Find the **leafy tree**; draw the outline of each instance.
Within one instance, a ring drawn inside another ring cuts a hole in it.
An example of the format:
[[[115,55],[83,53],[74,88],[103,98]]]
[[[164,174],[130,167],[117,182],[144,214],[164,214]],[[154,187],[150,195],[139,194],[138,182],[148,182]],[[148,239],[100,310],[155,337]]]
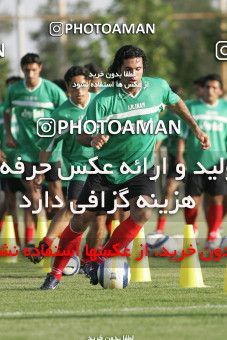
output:
[[[98,55],[99,47],[96,42],[90,37],[83,34],[67,34],[66,41],[62,43],[60,37],[52,37],[49,33],[49,26],[50,22],[43,22],[42,26],[40,30],[32,34],[32,38],[37,41],[39,47],[39,51],[44,64],[43,75],[51,79],[62,78],[67,69],[72,65],[82,65],[92,61],[102,65],[102,58]],[[78,13],[78,18],[87,17],[91,11],[89,8],[89,1],[80,1],[75,5],[68,4],[68,13]],[[56,18],[58,15],[58,3],[54,0],[48,0],[46,5],[41,6],[38,12],[43,15],[48,14],[56,14]],[[77,24],[83,23],[83,20],[77,20]]]
[[[9,60],[5,58],[1,59],[0,60],[0,75],[1,73],[0,82],[0,100],[1,102],[4,98],[6,90],[5,83],[5,82],[8,77],[10,67],[9,66]]]
[[[77,23],[83,22],[82,17],[86,17],[88,22],[113,24],[117,23],[136,24],[156,23],[156,34],[108,34],[90,35],[68,34],[66,42],[62,45],[59,37],[54,38],[48,34],[49,22],[44,22],[40,30],[32,35],[38,43],[42,59],[44,60],[44,74],[53,79],[62,77],[67,68],[73,64],[83,64],[94,62],[105,70],[110,64],[117,49],[126,44],[137,45],[143,49],[148,57],[148,67],[146,73],[148,75],[163,77],[172,83],[183,86],[189,95],[192,90],[192,81],[198,77],[213,72],[218,72],[219,65],[214,56],[214,43],[220,39],[219,19],[211,20],[173,20],[173,14],[178,13],[205,12],[215,12],[216,8],[212,8],[213,0],[139,0],[112,0],[111,5],[105,10],[97,12],[89,8],[90,1],[82,0],[68,6],[68,13],[77,13],[81,20],[77,20]],[[48,0],[46,5],[40,7],[39,14],[58,14],[58,3],[53,0]]]
[[[175,79],[177,79],[177,83],[183,86],[188,94],[191,94],[192,84],[193,80],[209,73],[219,73],[219,64],[215,57],[214,47],[216,42],[220,39],[220,19],[209,19],[205,18],[202,20],[178,20],[178,27],[175,32],[176,48],[170,51],[170,58],[175,61],[176,66]],[[213,0],[190,0],[186,1],[182,0],[164,0],[172,5],[175,13],[192,13],[194,12],[206,14],[208,12],[218,12],[213,6]]]
[[[172,8],[168,4],[164,4],[162,0],[133,0],[129,1],[125,0],[113,0],[110,8],[108,8],[106,12],[100,16],[96,16],[96,22],[108,23],[113,24],[117,23],[136,24],[144,24],[148,23],[157,25],[155,34],[120,34],[122,35],[114,34],[102,35],[100,38],[105,50],[104,52],[100,49],[101,52],[106,55],[105,62],[106,65],[110,63],[117,49],[118,49],[123,45],[130,44],[138,46],[144,50],[148,57],[148,68],[146,73],[149,75],[164,77],[170,80],[175,72],[175,67],[174,62],[168,57],[168,51],[175,48],[174,31],[176,24],[171,21]]]

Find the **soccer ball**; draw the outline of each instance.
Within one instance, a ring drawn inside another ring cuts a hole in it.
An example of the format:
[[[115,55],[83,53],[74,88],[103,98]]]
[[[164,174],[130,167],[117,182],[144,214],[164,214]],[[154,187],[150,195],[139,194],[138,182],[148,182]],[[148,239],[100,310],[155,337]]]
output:
[[[154,256],[155,252],[155,251],[160,252],[162,252],[162,247],[165,247],[170,253],[173,252],[174,252],[174,250],[178,251],[178,246],[174,238],[167,235],[156,233],[152,233],[154,234],[149,234],[146,236],[146,240],[148,248],[149,254],[150,256]]]
[[[174,239],[177,245],[177,249],[176,249],[179,255],[182,252],[183,248],[184,235],[180,234],[176,234],[172,236]]]
[[[115,289],[113,288],[121,289],[126,288],[126,287],[130,281],[131,276],[130,269],[128,265],[127,259],[123,257],[113,257],[108,259],[99,266],[98,271],[98,276],[99,282],[104,289]]]
[[[71,257],[63,271],[63,275],[70,276],[77,274],[80,268],[80,259],[79,257],[74,255],[75,256]]]

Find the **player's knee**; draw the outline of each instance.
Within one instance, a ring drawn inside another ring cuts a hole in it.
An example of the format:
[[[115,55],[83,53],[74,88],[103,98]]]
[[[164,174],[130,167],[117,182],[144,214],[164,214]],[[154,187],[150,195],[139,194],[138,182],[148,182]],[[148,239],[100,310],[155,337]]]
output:
[[[147,222],[150,219],[151,215],[151,209],[138,209],[140,208],[137,209],[132,212],[131,213],[131,218],[139,223],[143,224]]]
[[[56,181],[52,182],[49,182],[48,189],[49,187],[50,194],[54,202],[55,200],[56,202],[55,196],[56,196],[61,199],[63,204],[64,204],[63,199],[63,194],[62,190],[61,183],[60,181]]]
[[[61,182],[59,181],[53,181],[49,182],[48,186],[50,191],[54,193],[58,192],[56,191],[61,191]]]

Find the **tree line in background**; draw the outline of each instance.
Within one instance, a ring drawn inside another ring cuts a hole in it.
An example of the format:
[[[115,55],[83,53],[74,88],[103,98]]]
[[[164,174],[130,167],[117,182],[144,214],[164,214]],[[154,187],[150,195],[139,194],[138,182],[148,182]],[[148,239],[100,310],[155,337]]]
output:
[[[214,46],[216,41],[220,40],[220,19],[204,20],[175,20],[171,17],[174,13],[207,12],[214,12],[218,10],[212,7],[213,0],[129,0],[112,0],[110,5],[107,9],[98,12],[93,10],[90,5],[90,1],[79,0],[76,5],[68,5],[67,13],[83,17],[90,17],[89,22],[98,23],[136,23],[156,23],[156,33],[152,35],[120,35],[116,34],[102,35],[78,35],[68,34],[65,42],[61,43],[59,38],[49,36],[49,22],[43,22],[40,30],[32,34],[32,38],[36,41],[44,64],[43,76],[51,79],[62,78],[67,68],[74,64],[82,65],[91,62],[96,63],[105,71],[109,65],[117,49],[126,44],[137,45],[145,51],[148,57],[148,67],[145,75],[163,77],[173,84],[180,85],[185,89],[187,95],[190,95],[192,81],[200,76],[219,71],[219,66],[214,54]],[[58,3],[54,0],[47,0],[46,4],[39,7],[39,14],[58,14]]]

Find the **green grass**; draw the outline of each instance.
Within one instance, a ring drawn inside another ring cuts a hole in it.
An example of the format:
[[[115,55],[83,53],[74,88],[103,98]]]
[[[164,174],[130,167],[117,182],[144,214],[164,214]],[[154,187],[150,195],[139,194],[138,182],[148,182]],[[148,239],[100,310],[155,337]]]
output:
[[[216,267],[203,268],[204,283],[210,287],[205,288],[187,289],[179,288],[179,269],[177,265],[171,268],[159,268],[159,259],[151,259],[151,270],[152,282],[146,283],[132,283],[124,290],[105,290],[98,286],[92,287],[84,276],[80,275],[73,277],[64,277],[61,285],[56,291],[39,291],[38,288],[42,282],[44,275],[40,269],[22,259],[18,264],[1,264],[0,286],[1,302],[0,322],[1,326],[1,339],[39,339],[43,338],[54,339],[86,339],[90,336],[94,338],[99,336],[108,337],[114,336],[133,335],[135,339],[162,339],[166,336],[170,339],[191,339],[195,336],[201,339],[224,339],[227,331],[227,295],[223,291],[223,267]]]
[[[90,286],[88,279],[81,275],[73,277],[64,277],[62,283],[56,291],[42,291],[38,289],[43,281],[45,275],[40,268],[32,264],[26,259],[20,258],[19,263],[15,264],[7,264],[0,261],[0,283],[1,308],[0,315],[0,339],[84,339],[102,337],[107,340],[111,339],[123,339],[123,335],[134,335],[134,339],[171,339],[175,340],[182,339],[226,339],[227,327],[227,295],[223,292],[224,276],[224,266],[222,262],[212,265],[202,264],[203,280],[208,287],[204,288],[188,289],[179,288],[179,264],[172,264],[162,259],[150,259],[150,263],[152,282],[144,283],[132,283],[124,290],[105,290],[99,286]],[[182,224],[175,219],[170,220],[167,232],[182,233]]]

